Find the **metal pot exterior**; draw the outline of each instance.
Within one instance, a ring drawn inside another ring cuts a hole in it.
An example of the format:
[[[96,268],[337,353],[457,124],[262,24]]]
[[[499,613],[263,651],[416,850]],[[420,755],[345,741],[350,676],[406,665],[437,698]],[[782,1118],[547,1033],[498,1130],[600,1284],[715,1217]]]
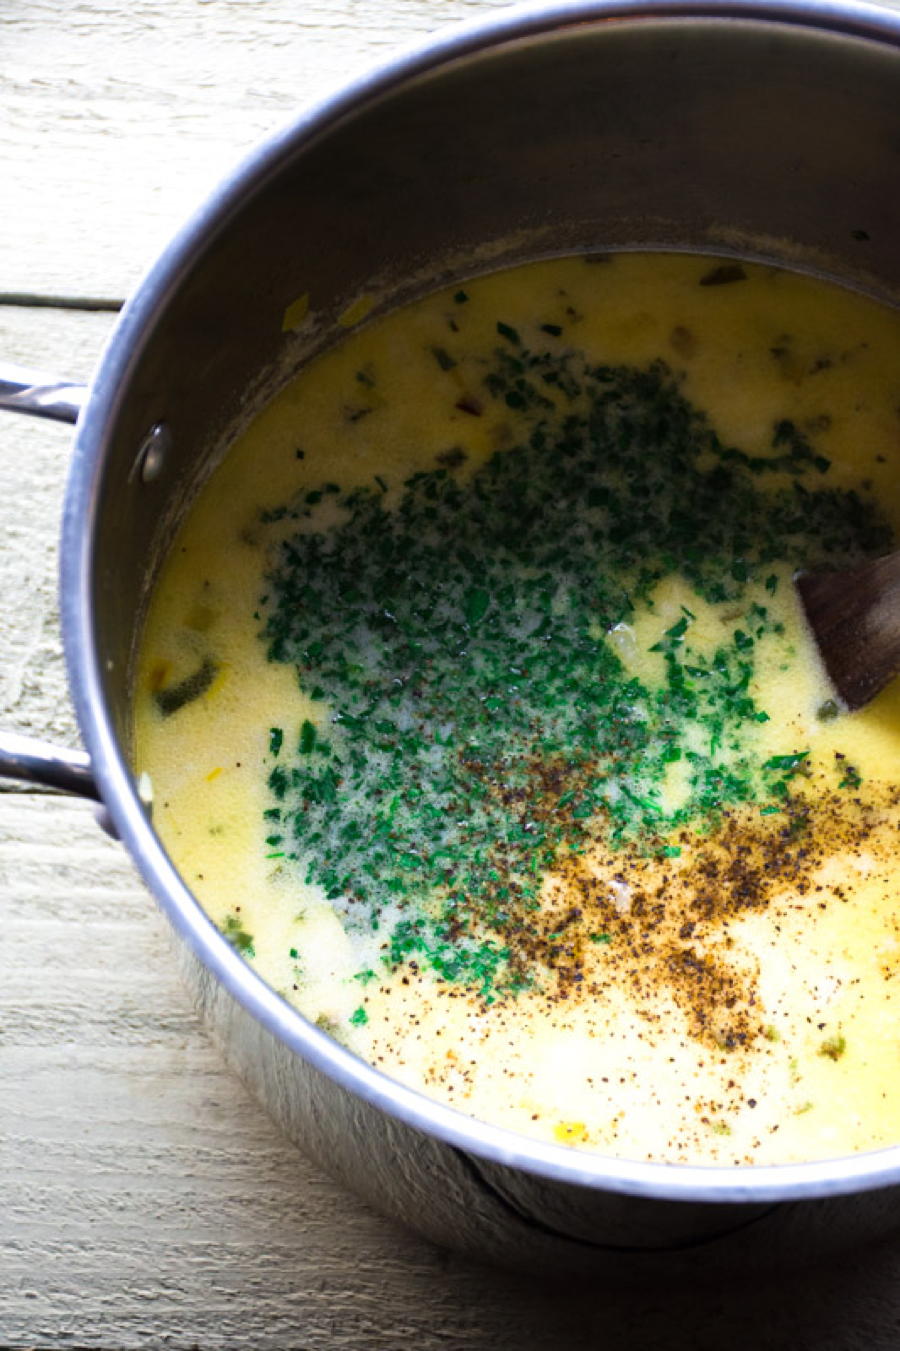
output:
[[[364,1099],[355,1090],[301,1058],[233,997],[190,950],[181,948],[181,967],[206,1022],[228,1063],[291,1140],[331,1176],[388,1217],[439,1245],[491,1264],[555,1279],[627,1283],[691,1281],[701,1283],[810,1263],[890,1232],[900,1223],[900,1189],[896,1186],[813,1199],[720,1201],[662,1199],[649,1191],[637,1195],[572,1181],[542,1177],[517,1164],[481,1156],[407,1122]]]
[[[107,810],[178,934],[188,977],[224,1053],[288,1135],[332,1173],[383,1210],[438,1241],[507,1265],[574,1274],[697,1274],[807,1255],[899,1224],[900,1148],[818,1164],[752,1169],[709,1169],[630,1163],[534,1142],[471,1120],[383,1077],[295,1014],[239,959],[200,910],[157,841],[130,769],[130,683],[135,637],[157,568],[188,499],[213,465],[222,441],[307,356],[339,335],[339,313],[364,292],[384,308],[467,273],[543,255],[597,249],[668,248],[737,253],[819,272],[893,300],[900,292],[900,16],[870,6],[775,3],[583,3],[505,11],[496,20],[456,30],[313,112],[253,157],[170,246],[127,307],[103,361],[77,433],[63,532],[62,609],[72,694]],[[308,291],[317,322],[306,340],[281,331],[285,310]]]

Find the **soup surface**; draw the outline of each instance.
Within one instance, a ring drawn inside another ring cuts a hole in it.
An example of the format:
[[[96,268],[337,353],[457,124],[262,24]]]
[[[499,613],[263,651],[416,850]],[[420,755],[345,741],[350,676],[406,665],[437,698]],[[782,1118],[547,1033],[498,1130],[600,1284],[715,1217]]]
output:
[[[900,1141],[900,871],[900,697],[895,687],[852,717],[837,708],[804,628],[791,580],[797,568],[836,567],[890,550],[900,529],[900,316],[861,297],[778,269],[687,255],[629,255],[544,262],[472,280],[355,331],[301,374],[250,426],[199,497],[172,549],[148,617],[137,676],[136,763],[153,781],[155,824],[182,874],[222,931],[284,997],[375,1066],[460,1110],[544,1139],[635,1158],[731,1164],[811,1159]]]

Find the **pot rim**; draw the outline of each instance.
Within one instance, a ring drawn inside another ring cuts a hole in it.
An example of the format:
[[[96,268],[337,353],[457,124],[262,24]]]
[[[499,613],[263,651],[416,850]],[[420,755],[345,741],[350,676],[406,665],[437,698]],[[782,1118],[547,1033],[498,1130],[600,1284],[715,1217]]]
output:
[[[900,1146],[806,1163],[757,1166],[700,1166],[629,1160],[543,1142],[470,1117],[390,1078],[345,1048],[286,1003],[230,946],[183,882],[153,830],[106,706],[96,638],[93,599],[94,547],[99,517],[100,485],[110,437],[147,334],[187,276],[197,255],[248,199],[278,173],[285,156],[395,87],[431,70],[504,43],[610,19],[618,21],[665,20],[749,21],[769,25],[786,25],[900,47],[900,13],[860,0],[567,0],[555,3],[524,3],[459,24],[405,48],[391,60],[308,109],[256,149],[220,185],[166,247],[126,305],[103,356],[76,432],[63,516],[60,575],[62,629],[73,702],[100,791],[121,838],[176,932],[227,991],[279,1041],[346,1089],[404,1123],[482,1159],[564,1183],[654,1199],[723,1203],[753,1203],[834,1196],[900,1183]]]

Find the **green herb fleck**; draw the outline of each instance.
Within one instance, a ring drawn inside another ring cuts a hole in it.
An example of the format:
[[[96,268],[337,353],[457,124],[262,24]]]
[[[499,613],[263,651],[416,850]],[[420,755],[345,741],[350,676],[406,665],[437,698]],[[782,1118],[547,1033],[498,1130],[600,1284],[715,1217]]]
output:
[[[199,698],[209,689],[218,672],[218,667],[212,659],[207,656],[196,671],[173,686],[155,691],[154,698],[157,706],[162,715],[167,717],[177,712],[183,707]]]
[[[465,613],[466,623],[472,627],[477,625],[485,615],[490,605],[490,598],[489,593],[480,588],[473,588],[467,594],[465,600]]]
[[[793,772],[801,768],[810,755],[809,750],[782,755],[778,755],[771,757],[764,762],[763,768]]]
[[[252,958],[256,955],[252,936],[244,929],[240,917],[235,913],[229,913],[220,926],[220,931],[234,949],[246,957]]]

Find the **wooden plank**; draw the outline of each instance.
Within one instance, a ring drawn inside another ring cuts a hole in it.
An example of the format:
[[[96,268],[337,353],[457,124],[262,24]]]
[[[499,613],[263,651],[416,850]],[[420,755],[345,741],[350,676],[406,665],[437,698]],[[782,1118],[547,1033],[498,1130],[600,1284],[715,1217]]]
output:
[[[288,1147],[221,1066],[172,974],[167,935],[121,850],[104,838],[83,803],[24,797],[4,800],[0,814],[0,888],[4,896],[0,990],[0,1166],[5,1180],[0,1245],[0,1341],[13,1346],[39,1343],[117,1346],[280,1345],[301,1311],[310,1310],[310,1345],[356,1345],[373,1303],[372,1291],[354,1306],[357,1263],[370,1267],[374,1290],[395,1273],[412,1286],[445,1268],[445,1258],[399,1234],[324,1179]],[[330,1324],[350,1316],[345,1336],[331,1342]],[[424,1304],[416,1317],[422,1332],[428,1317]]]
[[[3,652],[0,664],[0,727],[77,746],[78,737],[68,699],[58,624],[57,583],[57,545],[72,429],[63,424],[11,414],[0,414],[0,594],[3,598]],[[50,371],[75,380],[89,380],[114,320],[113,315],[0,306],[0,353],[3,359]]]
[[[4,114],[0,122],[0,159],[5,207],[0,215],[0,290],[124,297],[175,229],[250,148],[299,111],[390,55],[401,44],[450,21],[498,8],[495,0],[267,0],[134,0],[127,4],[95,0],[3,0],[0,4],[0,53],[3,63]]]

